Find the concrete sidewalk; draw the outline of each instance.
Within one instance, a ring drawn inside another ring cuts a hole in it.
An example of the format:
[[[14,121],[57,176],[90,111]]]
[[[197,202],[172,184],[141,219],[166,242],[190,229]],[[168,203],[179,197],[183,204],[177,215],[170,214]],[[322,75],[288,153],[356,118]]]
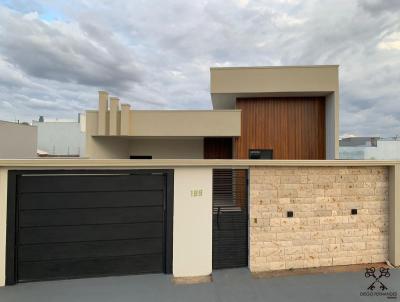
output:
[[[241,269],[220,270],[213,273],[213,283],[190,285],[174,285],[171,281],[171,276],[165,275],[145,275],[83,279],[30,283],[21,284],[0,288],[0,301],[9,302],[98,302],[108,302],[137,301],[143,302],[152,301],[175,302],[183,301],[198,302],[272,301],[293,301],[300,302],[321,301],[325,302],[332,301],[387,301],[387,297],[380,297],[360,296],[360,292],[367,292],[367,287],[372,283],[372,278],[366,279],[363,272],[339,273],[282,277],[263,279],[254,279],[247,268]],[[400,296],[400,270],[391,270],[391,277],[382,279],[390,292],[397,291]]]

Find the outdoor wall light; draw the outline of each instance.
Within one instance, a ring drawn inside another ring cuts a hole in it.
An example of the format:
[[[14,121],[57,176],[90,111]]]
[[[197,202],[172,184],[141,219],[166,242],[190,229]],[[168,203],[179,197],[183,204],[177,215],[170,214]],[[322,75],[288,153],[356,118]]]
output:
[[[351,209],[351,214],[353,215],[357,215],[357,209]]]
[[[292,218],[293,216],[293,211],[287,211],[287,216],[288,218]]]

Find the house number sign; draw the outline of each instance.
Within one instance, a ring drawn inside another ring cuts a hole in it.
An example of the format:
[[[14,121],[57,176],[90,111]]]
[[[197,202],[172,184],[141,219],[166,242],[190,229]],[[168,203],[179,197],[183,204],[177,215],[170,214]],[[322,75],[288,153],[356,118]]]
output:
[[[190,191],[191,197],[201,197],[203,194],[203,190],[201,189],[193,189]]]

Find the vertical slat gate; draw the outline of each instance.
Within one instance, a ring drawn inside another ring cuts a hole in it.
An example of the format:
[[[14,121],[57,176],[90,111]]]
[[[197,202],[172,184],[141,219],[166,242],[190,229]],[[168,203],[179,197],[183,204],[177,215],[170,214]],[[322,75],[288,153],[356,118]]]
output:
[[[241,169],[234,170],[232,169],[214,169],[213,172],[213,269],[240,267],[247,266],[248,262],[248,201],[247,170]]]

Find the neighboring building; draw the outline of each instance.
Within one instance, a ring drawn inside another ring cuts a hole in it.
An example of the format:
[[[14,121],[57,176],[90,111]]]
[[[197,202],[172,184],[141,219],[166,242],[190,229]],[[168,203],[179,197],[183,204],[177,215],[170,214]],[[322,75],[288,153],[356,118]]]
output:
[[[400,159],[400,139],[396,137],[392,138],[366,137],[352,137],[350,138],[345,138],[340,140],[339,145],[340,145],[339,152],[340,159],[363,159],[392,160],[396,160]]]
[[[338,81],[338,65],[330,66],[249,67],[211,68],[211,96],[214,110],[131,110],[128,104],[119,105],[119,99],[114,97],[109,98],[107,92],[99,92],[99,109],[86,111],[87,125],[86,156],[90,158],[167,158],[244,159],[250,158],[277,159],[338,159],[338,112],[339,108]]]
[[[7,158],[35,158],[37,154],[37,127],[31,126],[30,125],[4,121],[0,121],[0,158],[4,159]]]
[[[41,156],[62,157],[79,157],[84,155],[85,141],[85,116],[80,114],[78,116],[78,121],[68,120],[47,120],[41,116],[38,121],[33,121],[32,124],[38,127],[38,148],[40,151]]]
[[[339,147],[357,147],[361,146],[370,147],[376,147],[377,145],[377,141],[381,138],[377,137],[350,137],[346,138],[342,138],[339,142]]]

